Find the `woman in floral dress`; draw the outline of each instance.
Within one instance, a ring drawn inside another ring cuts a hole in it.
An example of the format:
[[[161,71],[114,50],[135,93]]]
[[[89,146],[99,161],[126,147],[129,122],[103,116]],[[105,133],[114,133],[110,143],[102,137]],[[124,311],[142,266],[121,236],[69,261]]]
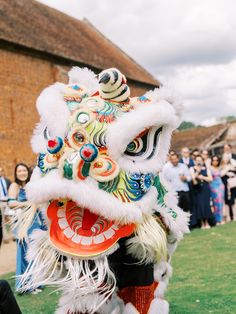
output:
[[[225,189],[223,182],[221,178],[221,174],[219,164],[220,166],[220,158],[215,155],[211,157],[211,172],[213,179],[210,183],[211,197],[213,205],[215,218],[217,224],[222,224],[223,216],[224,197]]]

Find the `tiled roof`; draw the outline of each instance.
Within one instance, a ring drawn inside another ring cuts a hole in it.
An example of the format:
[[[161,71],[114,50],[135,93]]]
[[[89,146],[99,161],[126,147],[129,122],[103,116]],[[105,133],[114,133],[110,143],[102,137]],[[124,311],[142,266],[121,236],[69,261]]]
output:
[[[179,131],[175,131],[172,137],[171,149],[172,149],[178,152],[184,147],[186,146],[190,148],[191,149],[199,148],[200,149],[207,149],[216,139],[222,135],[227,128],[227,124],[218,124],[213,126],[207,127],[200,127]]]
[[[111,67],[117,67],[129,78],[136,81],[156,86],[160,84],[156,79],[125,53],[104,36],[86,20],[78,20],[45,5],[33,0],[0,0],[0,41],[12,43],[41,52],[46,53],[82,64],[87,65],[100,70]]]

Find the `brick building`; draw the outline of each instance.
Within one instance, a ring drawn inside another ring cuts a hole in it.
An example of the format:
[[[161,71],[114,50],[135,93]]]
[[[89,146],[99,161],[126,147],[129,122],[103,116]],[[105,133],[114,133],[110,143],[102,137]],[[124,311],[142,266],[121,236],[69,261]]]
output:
[[[89,67],[97,73],[106,68],[113,67],[119,68],[126,76],[131,89],[131,94],[141,95],[146,91],[160,85],[157,80],[125,53],[104,36],[86,20],[77,20],[58,11],[33,0],[0,0],[0,84],[1,88],[0,99],[0,166],[4,168],[7,175],[12,177],[15,164],[21,161],[33,166],[36,158],[31,151],[30,140],[34,126],[38,119],[35,107],[35,101],[42,89],[56,81],[67,82],[67,71],[74,65]]]

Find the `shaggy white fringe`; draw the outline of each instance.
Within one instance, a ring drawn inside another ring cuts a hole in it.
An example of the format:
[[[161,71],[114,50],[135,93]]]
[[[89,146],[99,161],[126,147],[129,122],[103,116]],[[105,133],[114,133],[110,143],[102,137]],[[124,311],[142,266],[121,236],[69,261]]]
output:
[[[17,239],[20,241],[26,240],[24,241],[28,242],[28,230],[30,227],[33,221],[37,208],[38,207],[33,204],[23,206],[21,205],[14,207],[15,214],[12,217],[10,221],[10,225],[12,230],[16,230],[17,232]]]
[[[83,85],[86,89],[86,90],[89,95],[89,96],[95,93],[99,88],[98,80],[95,73],[91,70],[87,68],[82,68],[75,66],[68,72],[69,80],[69,84],[79,83]]]
[[[140,314],[138,310],[136,309],[132,303],[127,303],[124,310],[122,314]]]
[[[64,138],[68,130],[68,121],[70,114],[70,112],[64,100],[65,89],[66,85],[61,83],[56,83],[43,90],[37,100],[36,105],[38,112],[40,116],[40,122],[36,126],[33,135],[31,139],[31,143],[34,153],[42,153],[47,151],[46,148],[47,140],[44,139],[44,129],[47,127],[50,137],[54,138],[57,136]]]
[[[169,312],[169,305],[167,301],[163,299],[157,298],[155,298],[151,303],[149,310],[147,314],[168,314]]]
[[[58,170],[53,170],[43,177],[41,177],[40,170],[35,168],[32,180],[27,184],[26,188],[27,198],[34,203],[39,203],[46,202],[52,199],[65,198],[71,199],[78,203],[82,207],[90,208],[89,210],[110,220],[113,220],[124,224],[141,222],[143,213],[151,212],[156,201],[156,192],[152,188],[140,201],[131,203],[124,203],[110,194],[100,189],[93,184],[91,185],[91,180],[88,180],[77,182],[63,178]],[[149,209],[148,206],[152,206]]]
[[[164,178],[162,173],[159,173],[160,181],[167,191],[167,193],[164,198],[164,206],[155,206],[155,210],[160,213],[163,218],[165,223],[170,230],[170,232],[167,237],[169,249],[169,254],[172,254],[176,246],[176,241],[180,241],[185,233],[189,233],[189,229],[188,226],[190,214],[185,212],[178,207],[176,193],[170,190],[171,188]],[[172,210],[177,214],[177,218],[173,218],[171,210]]]
[[[65,270],[62,263],[58,267],[60,255],[58,251],[52,247],[46,231],[36,230],[30,238],[30,243],[27,255],[29,263],[25,273],[20,278],[20,287],[19,292],[36,289],[38,286],[51,285],[59,285],[58,290],[62,290],[63,294],[60,300],[60,308],[57,313],[66,313],[69,309],[72,313],[78,311],[83,313],[88,312],[92,314],[108,300],[115,290],[116,282],[115,276],[110,269],[108,263],[107,256],[99,257],[93,260],[83,260],[72,258],[67,256],[67,272]]]
[[[153,216],[144,216],[144,219],[142,223],[137,225],[135,232],[135,236],[126,241],[127,251],[130,254],[134,257],[138,259],[140,264],[143,263],[147,264],[152,263],[156,263],[162,260],[167,260],[167,243],[166,234],[160,225]]]
[[[175,109],[177,115],[181,118],[184,107],[183,105],[183,101],[180,96],[180,95],[176,93],[176,92],[172,87],[166,86],[162,86],[162,87],[149,91],[145,94],[146,97],[152,99],[152,102],[158,102],[162,100],[165,100],[169,102]]]
[[[157,298],[164,298],[164,295],[166,291],[167,287],[169,283],[169,279],[171,278],[172,274],[172,269],[171,265],[167,262],[165,261],[161,261],[161,262],[154,265],[154,278],[155,282],[158,282],[158,285],[156,289],[155,288],[154,296]]]
[[[46,127],[45,122],[44,124],[41,120],[39,123],[37,123],[33,132],[33,134],[30,141],[32,149],[35,154],[43,153],[47,153],[47,141],[44,137],[44,131]]]

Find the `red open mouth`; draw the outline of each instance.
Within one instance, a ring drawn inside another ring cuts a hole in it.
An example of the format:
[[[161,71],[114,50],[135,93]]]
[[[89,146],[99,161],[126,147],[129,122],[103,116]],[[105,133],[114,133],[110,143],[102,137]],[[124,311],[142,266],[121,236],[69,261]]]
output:
[[[121,238],[131,235],[134,232],[135,224],[122,225],[115,223],[104,218],[89,211],[89,209],[83,208],[77,205],[74,201],[68,200],[55,200],[48,206],[47,213],[48,217],[51,221],[50,230],[50,239],[54,246],[60,251],[74,256],[83,257],[90,257],[98,255],[107,251]]]

